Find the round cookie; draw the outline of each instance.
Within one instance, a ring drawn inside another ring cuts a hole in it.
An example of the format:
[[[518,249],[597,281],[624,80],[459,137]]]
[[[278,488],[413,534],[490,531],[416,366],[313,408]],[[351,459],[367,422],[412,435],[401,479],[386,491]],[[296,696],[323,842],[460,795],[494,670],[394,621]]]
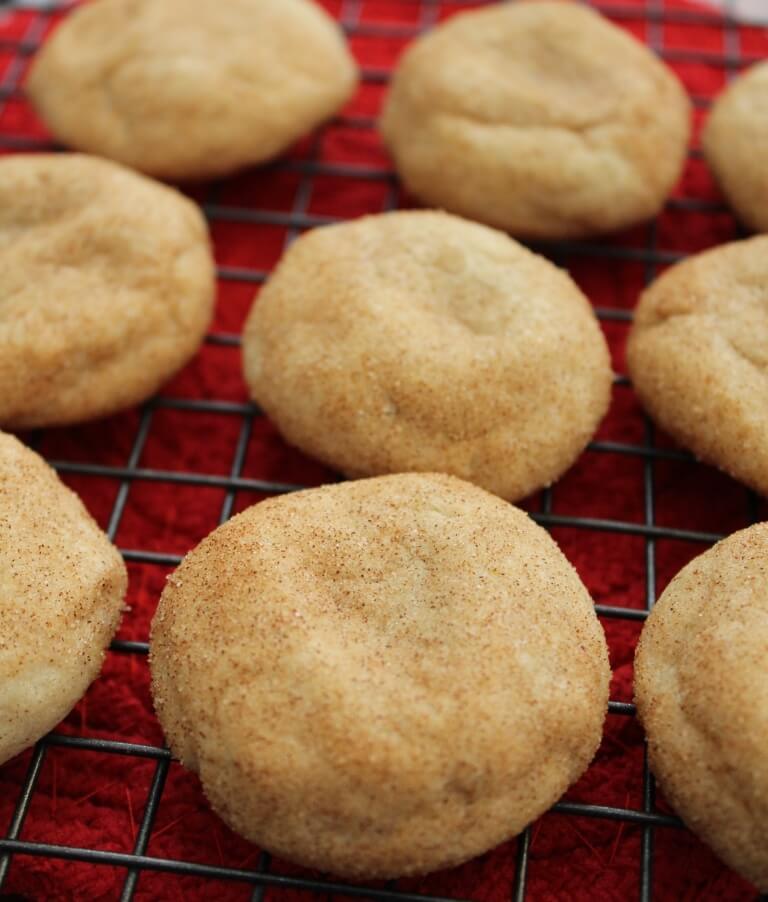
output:
[[[768,236],[727,244],[683,261],[664,273],[642,294],[627,346],[627,365],[637,394],[654,420],[681,444],[692,450],[701,460],[714,465],[762,493],[768,495]]]
[[[205,539],[168,580],[152,627],[151,661],[156,709],[174,754],[200,775],[206,796],[229,825],[262,847],[304,865],[350,877],[391,877],[453,866],[506,840],[544,812],[587,767],[600,742],[608,695],[609,671],[605,639],[586,589],[549,535],[520,511],[476,487],[447,476],[406,474],[334,485],[265,501],[245,511]]]
[[[729,202],[743,222],[755,231],[768,232],[768,128],[768,61],[751,68],[728,87],[716,101],[702,135],[702,144],[706,158]]]
[[[397,68],[381,119],[381,130],[407,188],[424,202],[530,238],[568,238],[610,232],[648,219],[657,214],[680,175],[686,156],[690,127],[690,102],[676,77],[644,46],[592,10],[569,2],[501,3],[455,16],[408,47]]]
[[[211,319],[215,290],[214,269],[205,222],[196,206],[175,191],[107,161],[80,155],[28,155],[0,158],[0,424],[15,429],[70,423],[107,415],[147,399],[195,354]]]
[[[56,726],[78,702],[100,670],[105,650],[118,626],[128,576],[121,557],[84,508],[78,497],[61,483],[53,470],[38,456],[11,436],[0,432],[0,765],[22,751]]]
[[[669,585],[644,626],[635,661],[635,692],[639,715],[647,732],[651,766],[668,799],[689,826],[711,846],[723,860],[764,891],[768,890],[768,682],[765,677],[768,658],[768,524],[762,523],[734,534],[688,564]]]
[[[113,159],[157,177],[182,180],[211,178],[272,158],[338,110],[351,95],[357,83],[357,69],[333,20],[311,0],[100,0],[72,12],[36,56],[26,87],[31,100],[57,139],[76,148]]]
[[[291,443],[352,477],[404,471],[443,471],[470,480],[512,501],[554,481],[571,465],[590,439],[609,404],[612,376],[606,344],[588,301],[565,273],[500,232],[436,211],[386,213],[308,232],[291,246],[261,294],[247,321],[244,337],[245,373],[252,395]]]

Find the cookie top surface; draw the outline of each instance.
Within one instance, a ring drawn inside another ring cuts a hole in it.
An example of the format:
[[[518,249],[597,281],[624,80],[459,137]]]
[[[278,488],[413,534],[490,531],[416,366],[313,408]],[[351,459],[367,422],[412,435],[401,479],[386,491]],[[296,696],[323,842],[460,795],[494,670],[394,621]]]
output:
[[[84,508],[77,496],[62,484],[44,461],[11,436],[0,432],[0,655],[0,764],[14,756],[56,726],[76,704],[100,670],[105,649],[117,628],[128,578],[121,557]]]
[[[702,135],[702,142],[706,158],[727,198],[741,220],[755,231],[768,232],[768,168],[764,162],[768,157],[768,61],[754,66],[734,81],[717,99]]]
[[[690,127],[690,104],[678,79],[644,46],[595,12],[581,5],[563,2],[503,3],[457,15],[411,44],[397,67],[381,121],[382,132],[407,187],[423,201],[523,236],[546,238],[575,237],[615,230],[655,216],[679,176],[684,163]]]
[[[77,8],[64,20],[36,57],[26,86],[31,99],[56,137],[67,145],[114,159],[154,176],[175,179],[207,179],[269,159],[331,115],[349,98],[356,84],[356,67],[333,20],[311,0],[103,0]]]
[[[684,261],[666,272],[644,293],[637,308],[627,350],[627,361],[633,384],[647,410],[664,429],[703,460],[722,469],[764,494],[768,494],[768,236],[721,246]]]
[[[687,565],[665,590],[643,630],[635,662],[635,691],[639,714],[648,735],[651,765],[667,797],[686,822],[730,865],[765,891],[768,885],[768,687],[765,677],[768,655],[768,524],[763,523],[732,535]]]
[[[148,398],[197,351],[210,320],[215,291],[214,270],[205,222],[196,206],[175,191],[105,160],[68,154],[11,156],[0,159],[0,424],[14,429],[75,422],[112,413]]]
[[[247,510],[203,540],[169,579],[152,627],[151,660],[156,709],[175,755],[200,774],[208,799],[231,826],[263,847],[302,864],[349,876],[388,876],[429,871],[461,862],[512,836],[551,805],[585,769],[598,746],[606,708],[609,673],[604,636],[585,588],[551,538],[522,512],[478,488],[448,476],[408,474],[328,486],[264,502]]]
[[[244,333],[245,373],[252,394],[291,443],[351,476],[409,471],[446,471],[481,485],[509,499],[517,499],[554,480],[571,465],[591,437],[608,405],[612,376],[606,344],[588,301],[565,273],[500,232],[436,211],[387,213],[309,232],[292,245],[258,298]]]

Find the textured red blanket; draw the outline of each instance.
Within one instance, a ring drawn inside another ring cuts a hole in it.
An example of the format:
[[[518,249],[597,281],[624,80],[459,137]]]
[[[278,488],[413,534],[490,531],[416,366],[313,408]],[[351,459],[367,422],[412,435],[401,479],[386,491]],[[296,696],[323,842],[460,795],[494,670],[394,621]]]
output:
[[[264,497],[261,481],[313,485],[330,474],[283,445],[266,420],[249,419],[236,339],[260,278],[278,260],[291,226],[303,227],[380,210],[395,201],[410,202],[399,194],[373,123],[385,89],[385,75],[418,26],[473,4],[442,0],[328,0],[323,4],[349,25],[351,45],[367,76],[343,115],[274,165],[193,192],[208,205],[221,279],[214,333],[197,359],[143,412],[135,411],[95,424],[28,437],[51,459],[104,526],[111,524],[131,567],[130,605],[119,638],[144,642],[159,593],[173,562],[228,515]],[[630,703],[633,653],[648,592],[661,591],[678,569],[712,540],[765,515],[746,490],[709,468],[694,463],[649,429],[627,382],[620,383],[597,442],[546,498],[535,497],[525,506],[543,516],[604,612],[614,671],[612,699]],[[234,835],[210,812],[196,779],[172,763],[158,804],[145,818],[147,798],[162,752],[110,753],[47,744],[19,840],[130,854],[137,846],[149,856],[248,870],[262,864],[258,850]],[[567,266],[601,312],[618,374],[624,372],[623,349],[630,312],[645,281],[678,256],[730,240],[738,233],[695,147],[681,185],[657,223],[606,240],[548,248],[553,259]],[[527,899],[634,899],[640,890],[642,825],[630,819],[598,819],[589,807],[577,815],[552,811],[530,828]],[[768,29],[727,26],[718,14],[677,0],[608,0],[597,4],[622,26],[660,50],[696,99],[697,131],[709,100],[741,65],[768,55]],[[151,708],[146,655],[120,650],[109,653],[102,677],[56,733],[162,747],[163,739]],[[651,830],[654,899],[751,899],[755,893],[684,829],[662,825]],[[52,25],[44,13],[0,13],[0,146],[5,153],[48,147],[47,138],[19,91],[29,51]],[[643,734],[631,713],[609,714],[602,749],[586,776],[567,794],[568,801],[643,812]],[[125,866],[17,853],[13,858],[2,891],[31,899],[118,899],[127,878]],[[411,892],[496,902],[510,898],[515,878],[517,843],[512,842],[457,870],[396,884]],[[252,884],[142,869],[134,888],[138,899],[250,899]],[[0,835],[6,834],[32,759],[31,751],[0,769]],[[270,879],[264,895],[275,902],[309,899],[312,895]],[[324,879],[273,860],[267,873],[309,880]]]

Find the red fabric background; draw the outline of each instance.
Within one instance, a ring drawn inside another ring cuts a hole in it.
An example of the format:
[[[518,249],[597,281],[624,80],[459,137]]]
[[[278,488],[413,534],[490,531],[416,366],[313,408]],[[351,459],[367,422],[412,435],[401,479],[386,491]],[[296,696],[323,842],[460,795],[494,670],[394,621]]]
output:
[[[349,119],[376,115],[385,87],[375,78],[367,78],[341,118],[302,142],[278,163],[193,192],[226,208],[290,213],[304,191],[309,222],[379,211],[388,203],[394,183],[385,175],[390,164],[374,130]],[[155,765],[150,760],[50,748],[21,839],[108,850],[131,851]],[[693,253],[739,234],[696,150],[671,204],[655,224],[553,256],[570,270],[598,308],[631,310],[651,268],[641,259],[606,259],[606,250],[647,248],[649,240],[665,253]],[[640,830],[627,824],[549,813],[533,826],[528,887],[529,899],[627,899],[638,894]],[[216,526],[226,497],[224,489],[134,480],[116,538],[121,548],[183,554]],[[618,16],[616,21],[640,38],[664,42],[671,64],[698,100],[696,135],[707,100],[721,89],[728,75],[723,56],[740,50],[744,63],[768,55],[768,33],[745,26],[727,33],[714,13],[708,25],[668,21],[653,28],[640,15]],[[209,810],[196,779],[173,764],[148,849],[150,855],[246,868],[256,864],[259,851],[229,831]],[[145,657],[110,652],[103,673],[58,732],[160,745],[163,736],[152,713]],[[712,469],[685,461],[660,459],[654,466],[657,523],[706,532],[727,533],[750,523],[748,492]],[[191,412],[158,405],[139,467],[227,476],[243,420],[237,412]],[[589,451],[555,487],[553,512],[643,523],[643,459],[636,455]],[[644,605],[646,541],[643,537],[564,526],[553,533],[599,603],[636,608]],[[655,899],[751,899],[755,893],[686,831],[656,829]],[[598,759],[566,798],[585,802],[642,808],[642,733],[633,717],[610,715]],[[125,876],[124,870],[16,855],[4,891],[33,899],[117,899]],[[125,466],[139,425],[139,412],[132,411],[101,422],[32,437],[46,456],[59,460]],[[403,888],[491,902],[510,898],[516,848],[514,841],[456,870],[398,883]],[[237,346],[211,342],[163,392],[164,398],[246,402]],[[390,69],[408,38],[380,36],[366,25],[418,25],[422,5],[416,0],[352,0],[345,8],[360,15],[351,43],[359,62],[369,70]],[[215,216],[211,230],[220,267],[269,270],[281,253],[288,232],[275,215],[263,224],[233,222],[228,212]],[[255,419],[242,476],[318,485],[329,473],[283,445],[268,422]],[[249,886],[143,872],[138,884],[138,899],[248,899]],[[143,640],[169,567],[131,563],[130,603],[119,637]],[[0,102],[0,145],[7,150],[46,147],[46,133],[17,91]],[[603,617],[614,670],[612,699],[631,701],[632,657],[640,626],[634,622]],[[644,441],[644,422],[630,387],[619,384],[599,439],[638,445]],[[238,334],[256,287],[224,271],[214,333]],[[65,476],[101,523],[106,526],[120,483],[109,476]],[[0,14],[0,78],[12,79],[17,40],[33,33],[35,13]],[[705,548],[702,544],[661,539],[656,544],[659,592],[682,565]],[[29,759],[28,752],[0,769],[0,830],[6,830]],[[628,323],[604,319],[617,373],[624,373],[623,347]],[[326,164],[308,181],[294,165],[301,160],[358,166],[356,176],[337,174]],[[310,894],[267,888],[269,902],[292,902]],[[442,18],[468,5],[444,0],[436,6]],[[235,497],[235,510],[260,499],[242,490]],[[661,0],[667,11],[692,9],[681,0]],[[623,0],[623,10],[643,11],[644,0]],[[276,860],[272,873],[304,874]],[[326,0],[325,7],[339,15],[342,0]],[[526,506],[538,510],[542,499],[533,497]],[[704,51],[704,57],[691,61],[689,51]]]

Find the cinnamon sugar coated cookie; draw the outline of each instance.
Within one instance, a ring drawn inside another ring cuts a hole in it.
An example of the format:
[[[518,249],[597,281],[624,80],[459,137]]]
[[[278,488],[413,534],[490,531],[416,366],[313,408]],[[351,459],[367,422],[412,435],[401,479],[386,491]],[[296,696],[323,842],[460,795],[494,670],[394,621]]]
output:
[[[547,809],[584,772],[600,742],[608,695],[609,669],[605,639],[586,589],[549,535],[518,510],[478,488],[448,476],[407,474],[333,485],[261,502],[219,528],[196,548],[169,579],[152,626],[151,659],[155,707],[175,756],[198,774],[213,808],[236,830],[264,848],[300,864],[351,877],[393,877],[457,865],[514,835]]]
[[[667,798],[692,830],[710,845],[725,862],[764,891],[768,891],[768,686],[766,675],[768,649],[768,524],[762,523],[734,534],[688,564],[666,589],[643,629],[635,664],[635,693],[640,717],[648,735],[650,762]]]
[[[435,211],[389,213],[312,231],[294,242],[260,295],[245,327],[244,368],[252,395],[291,443],[350,476],[409,471],[444,471],[476,483],[512,501],[556,480],[580,454],[608,409],[612,376],[606,343],[589,304],[568,275],[499,232]]]
[[[763,62],[751,68],[733,82],[717,100],[703,132],[702,142],[706,158],[728,200],[741,220],[755,231],[768,232],[768,115],[768,62]]]
[[[542,238],[576,237],[613,231],[654,217],[682,172],[690,129],[690,103],[676,76],[637,40],[587,7],[567,2],[498,3],[457,15],[411,44],[397,67],[381,120],[382,133],[407,188],[422,201],[521,235]]]
[[[35,58],[27,85],[28,95],[56,138],[73,147],[113,159],[157,177],[173,179],[206,179],[268,160],[335,113],[351,95],[357,83],[357,69],[335,22],[312,0],[99,0],[76,9],[65,19]]]
[[[211,318],[215,289],[214,270],[205,221],[195,205],[175,191],[107,161],[80,155],[23,155],[0,159],[0,425],[16,429],[71,423],[109,414],[145,400],[195,354]]]
[[[106,648],[117,628],[126,590],[127,574],[121,557],[84,508],[78,497],[61,483],[53,470],[39,457],[11,436],[0,432],[0,765],[26,748],[57,725],[77,703],[100,670]]]
[[[645,408],[664,430],[706,462],[714,465],[762,493],[768,495],[768,236],[725,245],[692,257],[665,272],[643,295],[637,308],[627,350],[627,362],[633,384]]]

